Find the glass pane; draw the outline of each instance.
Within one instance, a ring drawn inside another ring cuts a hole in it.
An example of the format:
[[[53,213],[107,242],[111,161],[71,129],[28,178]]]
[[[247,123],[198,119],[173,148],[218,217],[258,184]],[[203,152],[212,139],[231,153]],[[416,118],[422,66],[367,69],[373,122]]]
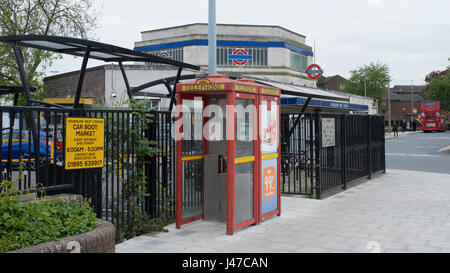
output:
[[[254,155],[253,147],[254,129],[253,125],[254,123],[254,107],[253,100],[249,99],[236,99],[236,112],[235,119],[236,117],[235,128],[235,158],[246,156],[250,156]]]
[[[236,164],[235,179],[235,223],[238,224],[250,219],[254,218],[253,211],[253,175],[253,162]]]
[[[200,99],[183,99],[183,103],[184,107],[182,120],[183,124],[183,156],[196,155],[203,154],[203,134],[202,130],[203,126],[203,101]]]
[[[202,214],[203,196],[203,160],[197,160],[195,161],[189,161],[183,162],[183,168],[182,172],[183,176],[182,195],[182,218],[184,219],[197,216]]]

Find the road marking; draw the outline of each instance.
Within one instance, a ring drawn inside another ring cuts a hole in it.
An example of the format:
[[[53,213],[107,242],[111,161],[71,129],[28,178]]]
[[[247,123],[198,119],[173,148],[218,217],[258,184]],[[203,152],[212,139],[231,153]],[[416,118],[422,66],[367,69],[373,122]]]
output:
[[[436,155],[420,154],[410,154],[394,153],[386,153],[386,156],[404,156],[421,157],[437,157],[439,158],[443,156],[440,155]]]
[[[424,148],[422,149],[428,149],[428,148],[432,149],[436,149],[439,147],[431,146],[416,146],[416,148],[420,149]]]
[[[450,137],[446,137],[442,136],[443,137],[422,137],[419,139],[432,140],[450,140]]]
[[[450,150],[450,145],[446,146],[448,147],[444,147],[439,150],[439,152],[441,152],[445,151]]]

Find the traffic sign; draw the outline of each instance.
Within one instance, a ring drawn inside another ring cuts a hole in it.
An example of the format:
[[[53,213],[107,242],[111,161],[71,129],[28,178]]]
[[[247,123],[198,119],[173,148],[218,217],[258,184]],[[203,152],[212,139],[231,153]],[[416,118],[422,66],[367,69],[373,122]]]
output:
[[[233,60],[233,62],[237,65],[241,66],[247,64],[248,61],[253,59],[253,56],[247,54],[249,53],[244,49],[240,48],[234,51],[233,54],[229,55],[228,54],[228,59]]]
[[[319,78],[323,73],[323,71],[319,65],[315,64],[311,64],[307,69],[306,74],[307,72],[308,77],[314,80]]]

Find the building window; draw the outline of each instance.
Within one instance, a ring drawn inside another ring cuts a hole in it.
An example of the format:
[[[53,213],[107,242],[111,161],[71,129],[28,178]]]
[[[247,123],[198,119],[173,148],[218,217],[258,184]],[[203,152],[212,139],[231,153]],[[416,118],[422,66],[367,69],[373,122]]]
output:
[[[298,52],[290,51],[290,60],[291,68],[295,69],[296,70],[304,71],[306,72],[308,64],[307,56],[299,53]]]
[[[340,91],[341,90],[344,90],[345,88],[345,84],[343,83],[342,82],[339,86]]]
[[[217,47],[217,65],[220,66],[267,66],[267,48],[249,47],[245,48],[229,47]]]
[[[184,48],[180,47],[179,48],[175,48],[162,50],[156,50],[144,52],[151,55],[152,55],[169,59],[180,62],[183,62],[183,49]],[[160,66],[165,64],[154,63],[150,62],[147,62],[146,65],[151,66]]]

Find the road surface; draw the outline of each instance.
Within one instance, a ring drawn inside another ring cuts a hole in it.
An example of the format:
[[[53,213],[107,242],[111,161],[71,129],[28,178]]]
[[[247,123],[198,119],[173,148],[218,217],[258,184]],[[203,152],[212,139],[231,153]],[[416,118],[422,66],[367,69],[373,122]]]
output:
[[[398,138],[386,140],[386,159],[387,169],[409,170],[418,171],[450,174],[450,149],[447,148],[450,144],[450,131],[445,132],[436,132],[428,133],[418,132],[405,135]]]

